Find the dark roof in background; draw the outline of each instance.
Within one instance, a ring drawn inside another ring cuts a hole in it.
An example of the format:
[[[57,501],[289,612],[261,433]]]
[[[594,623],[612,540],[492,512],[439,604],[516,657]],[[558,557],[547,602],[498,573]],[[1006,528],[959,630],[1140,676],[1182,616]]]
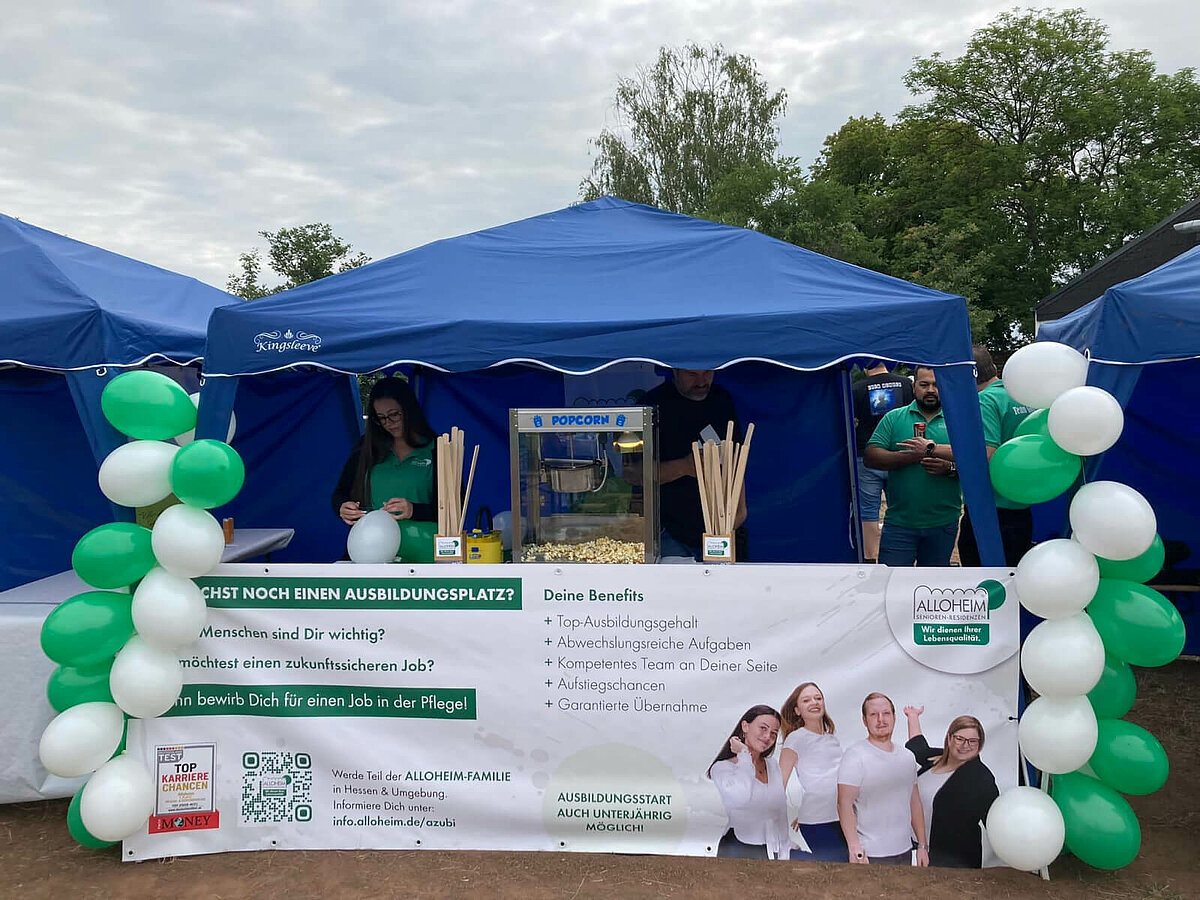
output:
[[[1053,321],[1099,297],[1110,287],[1149,272],[1183,252],[1200,243],[1200,234],[1176,232],[1173,227],[1176,223],[1200,219],[1200,198],[1197,198],[1123,246],[1070,282],[1040,301],[1035,309],[1038,322]]]

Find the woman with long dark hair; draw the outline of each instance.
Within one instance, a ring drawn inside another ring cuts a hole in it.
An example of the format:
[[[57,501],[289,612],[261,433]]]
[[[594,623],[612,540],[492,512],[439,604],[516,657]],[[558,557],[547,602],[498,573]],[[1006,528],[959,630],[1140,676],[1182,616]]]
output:
[[[809,848],[808,852],[795,847],[791,851],[791,859],[847,862],[848,850],[837,814],[837,776],[843,750],[835,734],[835,725],[826,708],[823,692],[814,682],[806,682],[797,686],[786,699],[782,709],[782,747],[778,758],[785,788],[794,777],[803,789],[799,813],[793,824]]]
[[[369,393],[366,430],[345,465],[331,499],[334,511],[346,524],[352,525],[369,510],[383,509],[398,519],[437,521],[435,436],[408,382],[390,375],[377,382]]]
[[[982,844],[980,827],[998,793],[993,774],[980,757],[985,741],[984,728],[977,718],[967,715],[958,716],[949,724],[942,748],[931,748],[921,732],[920,716],[925,708],[909,706],[903,709],[908,725],[909,739],[906,745],[919,763],[917,784],[929,830],[928,836],[930,864],[934,866],[982,868]]]
[[[718,790],[729,820],[729,827],[720,840],[717,855],[721,857],[771,859],[787,859],[790,844],[787,826],[787,810],[782,776],[777,762],[772,756],[780,726],[780,714],[768,705],[755,705],[742,715],[708,770],[708,775]]]

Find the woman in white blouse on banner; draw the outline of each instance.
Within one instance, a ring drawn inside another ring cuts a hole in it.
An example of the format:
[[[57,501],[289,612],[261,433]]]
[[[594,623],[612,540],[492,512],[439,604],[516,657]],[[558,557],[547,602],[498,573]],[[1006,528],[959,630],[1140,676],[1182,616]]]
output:
[[[782,747],[778,758],[788,797],[798,794],[802,797],[798,813],[792,823],[793,845],[791,859],[846,862],[848,857],[847,845],[839,822],[837,808],[837,772],[842,759],[842,748],[835,734],[835,725],[827,711],[822,690],[814,682],[805,682],[796,687],[786,700],[782,709]]]
[[[718,857],[787,859],[790,846],[783,778],[777,760],[772,756],[780,728],[780,714],[770,706],[756,704],[743,714],[708,770],[708,774],[719,792],[729,820],[729,827],[720,840],[717,853]]]

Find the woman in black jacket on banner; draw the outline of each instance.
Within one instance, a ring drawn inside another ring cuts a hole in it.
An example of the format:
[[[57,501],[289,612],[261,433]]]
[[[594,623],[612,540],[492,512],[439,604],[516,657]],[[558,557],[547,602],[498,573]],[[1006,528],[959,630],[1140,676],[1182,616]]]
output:
[[[980,824],[985,821],[991,805],[998,795],[994,776],[980,758],[985,739],[984,729],[977,718],[970,716],[959,716],[951,722],[942,748],[931,748],[921,732],[920,717],[925,707],[904,707],[910,740],[905,744],[919,764],[918,787],[928,825],[929,862],[931,866],[982,868],[982,845]]]

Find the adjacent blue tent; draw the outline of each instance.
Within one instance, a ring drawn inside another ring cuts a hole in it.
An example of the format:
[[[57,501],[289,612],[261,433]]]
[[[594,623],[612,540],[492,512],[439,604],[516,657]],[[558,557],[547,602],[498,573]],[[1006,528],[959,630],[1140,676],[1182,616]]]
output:
[[[1103,478],[1130,484],[1146,496],[1157,513],[1160,534],[1166,539],[1186,541],[1192,548],[1192,556],[1180,567],[1200,570],[1200,467],[1196,463],[1196,449],[1200,444],[1200,418],[1194,415],[1200,390],[1200,247],[1193,248],[1140,277],[1109,288],[1102,296],[1060,320],[1042,325],[1037,338],[1067,343],[1090,356],[1089,383],[1111,392],[1125,409],[1126,427],[1118,443],[1103,456],[1088,462],[1088,480]]]
[[[564,403],[563,376],[584,376],[625,362],[650,362],[666,367],[723,369],[721,379],[734,393],[744,419],[758,423],[748,483],[755,560],[841,561],[854,558],[847,362],[868,357],[936,365],[968,502],[979,511],[984,559],[1001,561],[974,382],[968,317],[963,299],[833,260],[759,234],[611,198],[603,199],[436,243],[260,300],[215,310],[209,324],[200,434],[220,434],[239,384],[254,384],[257,376],[288,370],[364,373],[407,364],[418,367],[426,412],[441,431],[457,423],[482,447],[475,491],[494,508],[508,507],[507,408]],[[296,515],[332,516],[327,499],[338,470],[309,467],[294,493]],[[356,398],[343,398],[342,459],[362,426]]]
[[[236,301],[231,295],[189,278],[0,215],[0,418],[5,424],[0,449],[0,590],[68,569],[73,545],[84,532],[115,517],[132,517],[132,511],[110,507],[95,483],[99,463],[125,439],[108,424],[100,411],[99,396],[105,384],[127,367],[161,364],[181,380],[202,357],[207,319],[214,308]]]

